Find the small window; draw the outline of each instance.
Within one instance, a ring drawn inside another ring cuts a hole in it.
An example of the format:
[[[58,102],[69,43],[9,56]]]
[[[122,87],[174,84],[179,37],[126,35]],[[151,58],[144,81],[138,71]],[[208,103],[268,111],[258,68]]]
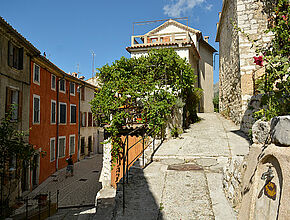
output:
[[[40,67],[36,64],[34,64],[33,75],[33,82],[39,85],[40,83]]]
[[[23,48],[19,48],[15,46],[12,42],[9,41],[8,44],[8,66],[12,67],[16,69],[21,70],[23,69],[23,58],[24,52]]]
[[[59,120],[60,124],[66,124],[66,103],[59,103]]]
[[[56,76],[52,74],[51,75],[51,89],[54,90],[56,89]]]
[[[71,95],[75,95],[75,83],[71,82],[70,83],[70,93]]]
[[[11,107],[12,109],[12,120],[14,121],[20,119],[21,117],[22,112],[21,107],[22,106],[21,93],[17,88],[14,88],[6,87],[6,112],[8,112]]]
[[[75,153],[75,135],[70,135],[69,144],[69,154],[71,155]]]
[[[54,124],[56,123],[56,101],[52,100],[51,101],[51,123]]]
[[[58,151],[58,157],[60,158],[65,156],[66,141],[66,137],[64,136],[60,137],[59,136]]]
[[[70,106],[70,123],[76,123],[76,105],[72,104]]]
[[[59,82],[59,88],[61,92],[65,92],[66,91],[65,88],[65,80],[63,79],[62,78]]]
[[[54,161],[55,159],[55,138],[50,138],[50,162]]]
[[[81,125],[82,127],[86,127],[86,112],[82,112],[81,115]]]
[[[39,124],[40,122],[40,96],[36,95],[33,95],[33,124]]]
[[[83,87],[81,87],[81,100],[84,101],[85,101],[85,88]]]

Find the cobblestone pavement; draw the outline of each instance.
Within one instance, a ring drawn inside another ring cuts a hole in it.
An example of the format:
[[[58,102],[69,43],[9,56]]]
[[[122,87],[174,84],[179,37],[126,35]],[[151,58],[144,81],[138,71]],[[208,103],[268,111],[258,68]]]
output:
[[[74,164],[74,176],[66,178],[65,174],[66,168],[60,170],[55,173],[27,195],[30,199],[41,193],[51,193],[52,202],[56,202],[57,196],[57,190],[59,190],[59,202],[58,204],[60,208],[57,214],[48,219],[91,219],[95,212],[94,208],[96,195],[101,188],[101,183],[98,182],[102,167],[102,154],[98,154],[84,159]],[[21,209],[17,212],[24,212]]]
[[[232,157],[238,155],[245,155],[248,151],[249,144],[244,135],[238,131],[238,127],[218,114],[212,113],[198,114],[202,119],[200,122],[193,125],[180,136],[182,138],[172,139],[162,144],[153,157],[153,162],[144,169],[138,168],[133,168],[130,170],[129,183],[125,185],[125,210],[123,213],[122,190],[121,183],[117,192],[116,206],[113,218],[118,220],[133,219],[139,220],[156,219],[180,219],[184,220],[201,219],[214,219],[229,220],[236,219],[236,215],[230,206],[224,195],[222,186],[223,168]]]

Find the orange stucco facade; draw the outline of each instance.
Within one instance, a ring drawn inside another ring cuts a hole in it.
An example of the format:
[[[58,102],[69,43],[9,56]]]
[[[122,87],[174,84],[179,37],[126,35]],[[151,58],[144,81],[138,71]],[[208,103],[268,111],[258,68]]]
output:
[[[29,125],[30,129],[29,134],[29,141],[37,151],[42,152],[38,159],[38,170],[31,175],[37,175],[36,180],[37,178],[37,184],[41,184],[46,179],[56,171],[63,168],[67,165],[66,160],[70,154],[70,136],[74,135],[75,139],[74,146],[74,152],[72,153],[73,161],[76,163],[78,151],[78,120],[79,103],[77,91],[77,83],[74,83],[74,96],[70,92],[70,79],[65,77],[65,92],[59,91],[57,88],[59,77],[51,73],[45,66],[38,63],[35,60],[31,62],[31,76],[30,99],[30,108]],[[59,115],[59,103],[66,103],[66,123],[58,123]],[[59,143],[59,137],[65,137],[65,151],[64,155],[58,156],[59,151],[58,147]],[[77,106],[75,114],[76,119],[75,123],[71,123],[71,105]],[[40,67],[39,76],[38,80],[35,81],[34,71],[35,63]],[[36,113],[35,108],[35,97],[39,99],[39,113]],[[55,102],[55,120],[52,121],[52,102]],[[54,140],[54,150],[51,156],[51,140],[53,144],[53,138]],[[55,88],[52,88],[52,77],[55,77]],[[39,115],[39,119],[36,120],[34,114]]]

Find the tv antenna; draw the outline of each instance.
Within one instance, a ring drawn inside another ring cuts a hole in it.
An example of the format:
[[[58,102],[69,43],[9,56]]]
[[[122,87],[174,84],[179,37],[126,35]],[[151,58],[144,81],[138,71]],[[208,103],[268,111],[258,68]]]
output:
[[[94,60],[95,54],[93,50],[92,53],[92,79],[94,76],[94,71],[95,73],[94,68]]]

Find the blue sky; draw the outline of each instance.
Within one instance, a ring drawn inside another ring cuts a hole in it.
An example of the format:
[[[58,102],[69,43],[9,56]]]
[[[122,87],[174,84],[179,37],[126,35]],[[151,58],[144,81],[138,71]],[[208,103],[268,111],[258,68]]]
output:
[[[98,0],[1,0],[0,15],[1,16],[43,53],[44,51],[48,58],[60,68],[67,72],[76,72],[79,65],[79,72],[88,79],[92,76],[92,52],[95,52],[94,64],[94,68],[101,67],[106,64],[110,64],[114,61],[119,59],[123,56],[130,57],[130,55],[125,48],[130,45],[130,41],[132,33],[132,24],[133,22],[181,17],[188,17],[189,22],[189,26],[202,31],[203,36],[210,36],[209,42],[214,48],[218,49],[218,45],[215,41],[216,29],[216,24],[218,21],[218,13],[222,7],[222,0],[148,0],[144,1],[128,0],[108,0],[106,1]],[[150,26],[137,26],[135,29],[135,34],[142,34],[162,23],[157,23]],[[214,82],[218,82],[218,57],[216,57],[214,76]]]

